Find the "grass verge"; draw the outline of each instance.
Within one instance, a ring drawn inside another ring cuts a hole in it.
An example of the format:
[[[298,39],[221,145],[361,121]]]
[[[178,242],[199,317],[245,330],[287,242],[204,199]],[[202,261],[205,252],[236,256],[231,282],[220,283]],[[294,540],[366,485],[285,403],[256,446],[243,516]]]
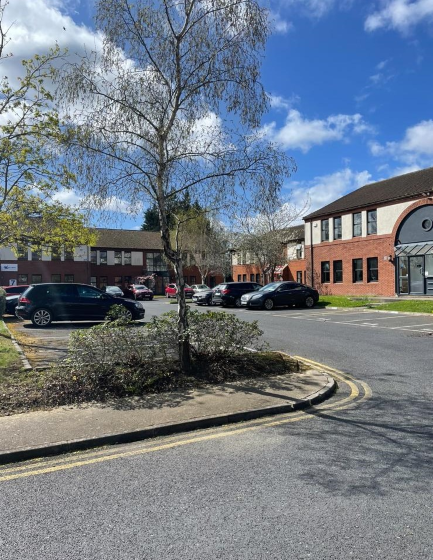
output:
[[[3,321],[0,319],[0,384],[11,375],[17,372],[21,369],[21,362],[20,355],[12,343],[11,336]]]
[[[346,307],[348,308],[363,307],[388,311],[414,312],[423,313],[433,313],[433,301],[419,300],[403,300],[387,303],[381,303],[368,297],[364,298],[339,296],[320,296],[319,302],[316,305],[317,308],[324,307]]]
[[[176,363],[156,369],[149,376],[149,371],[143,372],[120,368],[106,376],[90,379],[85,376],[72,375],[66,370],[52,368],[42,371],[20,371],[17,375],[5,377],[0,384],[0,415],[8,415],[35,410],[46,410],[57,406],[78,404],[85,402],[101,402],[110,401],[114,398],[131,397],[138,397],[153,393],[159,393],[181,389],[192,389],[230,381],[240,381],[244,379],[290,374],[304,369],[297,361],[276,352],[260,352],[244,354],[239,356],[227,356],[218,360],[196,359],[191,374],[186,376],[180,374]]]

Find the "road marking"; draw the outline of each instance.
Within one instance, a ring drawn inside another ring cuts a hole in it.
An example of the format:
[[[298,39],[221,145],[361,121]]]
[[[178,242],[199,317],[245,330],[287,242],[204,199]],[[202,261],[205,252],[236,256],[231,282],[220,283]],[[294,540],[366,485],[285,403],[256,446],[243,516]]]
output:
[[[141,444],[147,446],[127,451],[122,451],[115,453],[104,451],[94,452],[82,459],[69,456],[65,459],[49,460],[43,459],[38,462],[4,469],[0,469],[0,482],[4,482],[59,472],[119,459],[144,455],[149,453],[167,450],[192,444],[232,437],[265,428],[273,427],[310,419],[320,416],[321,412],[339,411],[351,408],[358,403],[371,397],[371,390],[365,382],[355,380],[362,386],[363,394],[360,398],[360,392],[354,378],[348,374],[321,364],[317,362],[293,355],[292,358],[300,360],[309,365],[320,368],[323,372],[328,373],[350,388],[350,395],[336,402],[321,404],[316,407],[294,413],[279,415],[277,420],[266,418],[251,421],[242,427],[222,428],[216,433],[200,435],[181,439],[173,437],[169,440],[164,439],[164,443],[153,442],[147,441]]]

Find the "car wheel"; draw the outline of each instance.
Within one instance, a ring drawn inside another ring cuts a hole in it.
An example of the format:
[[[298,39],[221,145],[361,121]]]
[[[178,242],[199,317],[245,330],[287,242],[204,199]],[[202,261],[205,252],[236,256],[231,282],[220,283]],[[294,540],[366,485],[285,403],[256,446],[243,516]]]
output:
[[[201,303],[196,302],[196,305],[199,306],[204,305]]]
[[[52,321],[53,317],[51,312],[48,309],[42,308],[34,311],[31,317],[32,324],[40,328],[48,326]]]
[[[240,298],[236,298],[234,303],[235,307],[240,308],[241,306],[241,300]]]
[[[124,308],[121,313],[122,318],[127,319],[125,320],[131,321],[133,320],[133,316],[131,311],[129,309],[125,308]]]
[[[274,307],[274,303],[272,299],[269,298],[265,300],[263,305],[266,310],[272,310]]]
[[[305,300],[305,306],[308,308],[312,308],[315,304],[313,297],[309,296],[307,296]]]

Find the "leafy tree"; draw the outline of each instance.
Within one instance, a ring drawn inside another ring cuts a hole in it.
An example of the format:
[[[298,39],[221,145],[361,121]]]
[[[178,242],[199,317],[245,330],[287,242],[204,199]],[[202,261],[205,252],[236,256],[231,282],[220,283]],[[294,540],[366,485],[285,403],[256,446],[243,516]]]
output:
[[[155,232],[160,231],[160,226],[159,215],[157,206],[154,204],[146,209],[144,216],[144,222],[141,228],[142,231],[150,231]]]
[[[289,174],[291,162],[259,133],[260,118],[268,106],[268,99],[259,80],[261,60],[268,33],[268,12],[253,0],[188,0],[184,2],[141,0],[96,0],[96,25],[104,38],[102,52],[87,52],[79,62],[71,62],[59,81],[59,91],[70,114],[70,156],[83,176],[82,182],[103,205],[108,200],[121,197],[134,207],[146,200],[158,208],[164,254],[173,267],[180,290],[178,310],[179,354],[182,370],[188,371],[191,361],[187,309],[185,302],[182,251],[174,244],[170,231],[171,204],[187,193],[192,203],[232,213],[238,204],[258,205],[263,199],[269,199],[279,192],[283,178]]]
[[[44,84],[53,78],[52,65],[61,54],[57,46],[44,55],[37,55],[31,60],[23,60],[23,76],[19,78],[16,88],[11,84],[7,76],[0,78],[0,181],[0,245],[14,247],[18,244],[57,246],[63,245],[69,248],[91,241],[93,236],[84,226],[84,218],[70,208],[52,200],[53,195],[61,186],[68,187],[74,178],[64,166],[58,165],[58,144],[61,134],[58,113],[52,108],[53,96]],[[8,39],[3,23],[4,12],[8,3],[0,0],[0,62],[11,57],[6,51]]]

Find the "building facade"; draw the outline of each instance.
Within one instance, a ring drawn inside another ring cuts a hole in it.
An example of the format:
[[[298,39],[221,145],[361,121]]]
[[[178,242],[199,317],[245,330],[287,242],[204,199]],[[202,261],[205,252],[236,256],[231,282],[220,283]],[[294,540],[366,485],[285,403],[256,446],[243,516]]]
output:
[[[72,252],[66,252],[62,249],[57,250],[49,249],[33,251],[29,248],[18,248],[18,256],[10,248],[0,248],[0,285],[23,284],[31,284],[45,282],[74,282],[91,284],[99,288],[103,288],[108,285],[124,286],[138,281],[144,283],[153,289],[156,294],[163,294],[167,284],[174,281],[174,273],[163,256],[162,245],[159,232],[153,232],[130,230],[106,229],[97,229],[98,239],[96,245],[91,247],[85,246],[78,247]],[[201,277],[195,265],[184,269],[185,282],[190,284],[201,283]],[[222,280],[222,277],[211,276],[208,280],[213,285]]]
[[[365,296],[371,295],[388,296],[402,295],[433,296],[433,167],[364,186],[305,217],[305,247],[307,282],[317,288],[323,294]]]

